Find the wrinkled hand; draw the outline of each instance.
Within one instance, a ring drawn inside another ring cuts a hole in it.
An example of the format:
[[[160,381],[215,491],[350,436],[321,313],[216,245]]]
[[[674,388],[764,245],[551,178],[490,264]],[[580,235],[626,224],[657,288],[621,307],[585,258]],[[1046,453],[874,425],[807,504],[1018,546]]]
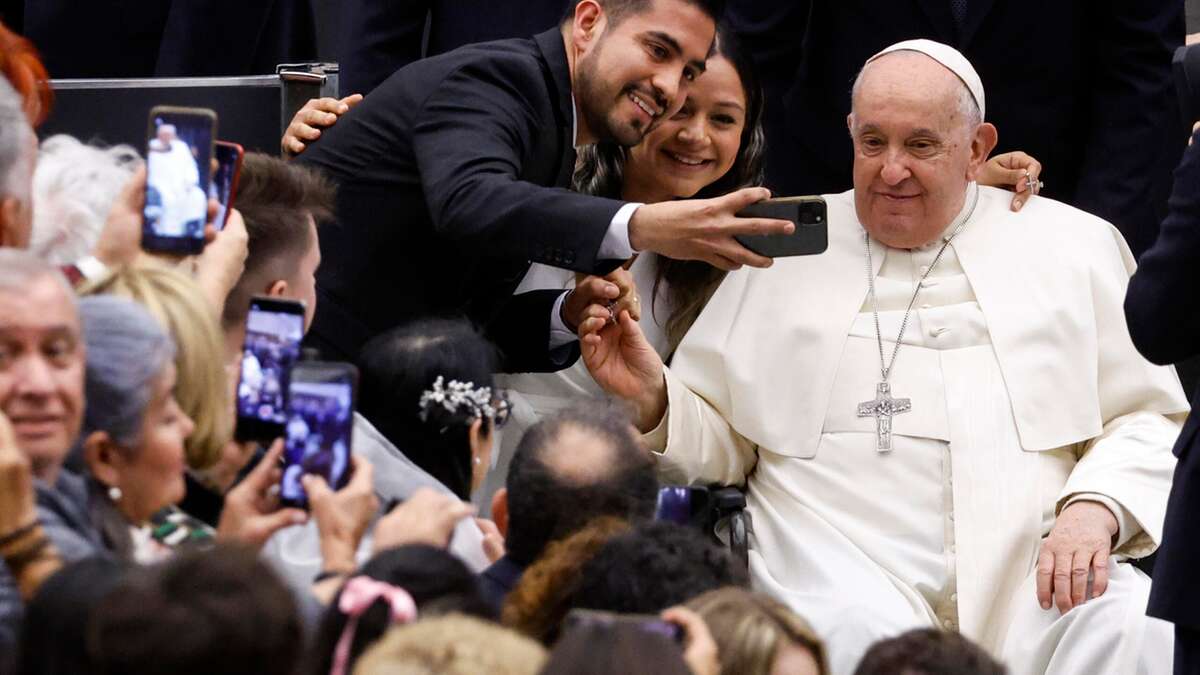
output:
[[[475,510],[473,506],[454,497],[423,486],[418,489],[406,500],[379,520],[375,528],[373,548],[375,552],[408,544],[424,544],[441,548],[448,546],[452,534],[459,521],[474,514]]]
[[[738,218],[735,214],[748,206],[771,197],[766,188],[746,188],[715,199],[670,201],[640,206],[634,213],[629,224],[630,243],[636,251],[652,251],[673,259],[688,260],[702,260],[728,272],[746,265],[762,268],[771,266],[772,259],[751,252],[734,239],[734,235],[791,234],[794,230],[794,224],[787,220],[756,218]]]
[[[93,256],[109,267],[115,267],[135,262],[142,253],[141,241],[146,180],[146,169],[144,165],[136,170],[126,183],[111,207],[93,252]]]
[[[693,675],[718,675],[720,671],[719,651],[711,632],[702,618],[690,609],[678,606],[664,610],[661,614],[661,618],[682,628],[685,636],[683,658]]]
[[[352,455],[353,476],[348,484],[337,492],[332,491],[321,476],[305,474],[301,479],[303,487],[307,494],[311,516],[315,519],[319,531],[322,555],[325,570],[351,571],[356,568],[356,552],[363,535],[380,506],[373,489],[373,468],[369,461],[357,455]]]
[[[1042,543],[1037,566],[1037,597],[1042,609],[1049,609],[1052,601],[1063,614],[1086,601],[1089,572],[1093,575],[1091,598],[1099,597],[1105,592],[1108,581],[1108,567],[1113,537],[1118,533],[1118,524],[1114,515],[1101,503],[1088,501],[1079,501],[1069,505],[1059,515],[1049,535]]]
[[[6,535],[30,524],[37,516],[36,510],[32,469],[29,458],[18,448],[15,433],[7,417],[0,413],[0,536]]]
[[[275,441],[259,463],[241,482],[227,493],[217,532],[219,538],[241,542],[259,548],[277,531],[289,526],[302,524],[307,521],[307,515],[303,510],[291,508],[280,509],[277,493],[273,488],[278,485],[283,473],[278,463],[284,447],[283,439]]]
[[[295,115],[289,124],[281,141],[281,148],[285,156],[293,157],[303,152],[307,148],[307,143],[317,140],[321,135],[321,130],[333,126],[341,116],[357,105],[364,97],[360,94],[354,94],[341,99],[328,97],[309,100]]]
[[[500,532],[495,522],[489,519],[479,518],[475,518],[476,524],[484,535],[482,545],[484,553],[490,562],[494,563],[504,556],[506,552],[504,536]]]
[[[1003,188],[1015,192],[1011,205],[1012,211],[1018,212],[1032,196],[1040,193],[1039,179],[1042,168],[1041,162],[1023,152],[1015,151],[991,157],[982,169],[976,181],[981,185]]]
[[[645,337],[638,324],[627,311],[621,311],[615,324],[605,318],[593,316],[587,319],[580,325],[581,351],[584,362],[595,381],[607,392],[632,403],[636,411],[635,425],[643,432],[653,429],[662,418],[667,406],[663,361]]]
[[[576,287],[568,295],[562,306],[562,318],[565,325],[574,332],[578,332],[580,326],[587,318],[606,318],[611,322],[622,309],[630,312],[635,321],[640,319],[640,299],[631,273],[625,268],[619,268],[604,277],[588,276],[581,276],[577,281]]]
[[[243,217],[236,209],[230,209],[226,226],[217,233],[214,240],[194,259],[195,273],[195,280],[219,315],[222,311],[227,297],[242,275],[248,254],[248,236]]]

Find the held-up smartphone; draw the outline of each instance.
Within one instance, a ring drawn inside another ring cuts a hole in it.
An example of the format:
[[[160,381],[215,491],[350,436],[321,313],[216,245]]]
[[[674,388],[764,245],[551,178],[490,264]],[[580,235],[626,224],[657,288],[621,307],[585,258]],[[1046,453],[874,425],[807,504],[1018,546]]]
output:
[[[694,524],[702,523],[706,520],[710,501],[708,488],[700,486],[665,486],[660,488],[657,497],[655,519],[661,521],[667,521],[686,526]]]
[[[795,224],[795,231],[789,235],[738,235],[734,237],[746,248],[760,255],[773,258],[819,254],[824,252],[828,245],[827,208],[824,199],[818,196],[806,196],[764,200],[740,211],[736,216],[788,220]]]
[[[223,141],[218,141],[214,144],[215,162],[215,169],[211,183],[210,194],[218,203],[218,209],[214,224],[218,230],[223,229],[236,196],[237,186],[244,157],[244,148],[239,144]]]
[[[284,463],[279,495],[282,505],[307,509],[308,499],[301,482],[302,476],[309,474],[321,476],[333,491],[339,489],[347,483],[350,475],[353,416],[356,398],[357,372],[353,365],[346,363],[303,361],[295,364],[291,375],[288,400],[288,416],[285,431]]]
[[[142,244],[145,250],[187,255],[201,252],[204,246],[204,230],[207,219],[207,203],[217,119],[214,111],[206,109],[157,106],[149,114],[147,146],[147,181],[145,195]]]
[[[294,365],[300,358],[305,319],[305,307],[302,302],[254,296],[250,302],[237,393],[237,422],[235,436],[240,441],[257,441],[266,444],[282,436],[287,418],[287,397],[290,375]]]
[[[565,618],[565,629],[570,630],[579,627],[594,626],[611,627],[619,625],[626,625],[650,633],[664,636],[677,643],[682,644],[685,639],[685,633],[681,627],[673,623],[666,621],[655,615],[631,614],[622,614],[605,611],[582,609],[572,609]]]

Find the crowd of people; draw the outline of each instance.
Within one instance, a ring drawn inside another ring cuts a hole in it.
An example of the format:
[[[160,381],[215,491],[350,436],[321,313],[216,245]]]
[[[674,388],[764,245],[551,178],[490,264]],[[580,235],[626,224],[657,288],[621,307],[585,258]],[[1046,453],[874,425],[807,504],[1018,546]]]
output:
[[[141,245],[147,208],[162,192],[163,156],[180,151],[195,184],[205,164],[163,123],[143,159],[136,150],[36,134],[54,104],[50,78],[33,42],[0,28],[0,674],[385,674],[995,675],[1200,673],[1200,586],[1194,582],[1195,418],[1172,364],[1195,354],[1200,321],[1191,309],[1191,264],[1200,252],[1200,150],[1150,112],[1112,111],[1127,84],[1147,110],[1170,99],[1170,47],[1182,41],[1182,3],[1156,2],[1093,20],[1137,67],[1105,59],[1084,83],[1073,60],[1032,83],[1002,76],[990,58],[1009,11],[984,0],[925,2],[934,31],[875,15],[852,46],[829,41],[864,10],[753,0],[549,0],[528,6],[517,20],[456,30],[451,9],[422,4],[428,44],[396,11],[352,0],[345,23],[389,34],[347,56],[344,97],[309,100],[284,130],[280,158],[247,151],[228,214],[210,198],[200,254],[166,254]],[[827,248],[816,255],[774,258],[755,252],[747,237],[789,238],[802,223],[744,214],[767,198],[820,194]],[[1057,117],[1039,126],[1020,111],[1047,108],[1047,90],[1103,103],[1068,134]],[[1183,154],[1169,203],[1154,171]],[[287,303],[293,313],[255,314],[256,303]],[[323,366],[344,380],[291,377]]]

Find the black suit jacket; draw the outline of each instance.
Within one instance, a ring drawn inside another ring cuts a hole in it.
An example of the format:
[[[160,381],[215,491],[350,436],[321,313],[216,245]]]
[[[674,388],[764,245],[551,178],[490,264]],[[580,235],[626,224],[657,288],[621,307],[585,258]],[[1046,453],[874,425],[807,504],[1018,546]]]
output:
[[[40,51],[52,78],[83,78],[274,74],[276,64],[315,58],[317,49],[311,0],[87,0],[25,0],[24,31]]]
[[[339,184],[337,223],[322,230],[317,312],[312,332],[319,346],[339,358],[353,358],[367,338],[410,319],[431,314],[465,314],[481,324],[503,352],[507,371],[553,370],[569,364],[573,357],[553,359],[548,349],[551,308],[558,291],[511,295],[533,261],[590,273],[608,273],[621,261],[597,259],[599,247],[621,203],[567,191],[574,166],[572,99],[566,54],[558,29],[527,39],[516,39],[469,46],[412,64],[395,73],[300,156],[300,161],[322,169]]]
[[[1036,5],[1005,0],[970,0],[962,31],[957,27],[947,0],[730,0],[727,16],[761,68],[769,98],[766,110],[768,183],[780,194],[806,194],[845,190],[851,186],[852,148],[846,126],[852,81],[867,58],[892,43],[922,36],[958,47],[979,71],[986,90],[988,120],[999,128],[999,152],[1021,148],[1044,162],[1045,194],[1089,211],[1118,225],[1136,255],[1153,243],[1183,139],[1171,85],[1171,57],[1184,35],[1183,0],[1057,0]]]
[[[1154,245],[1144,254],[1128,288],[1125,309],[1131,336],[1140,352],[1154,363],[1169,364],[1200,354],[1200,313],[1196,305],[1197,291],[1200,286],[1200,138],[1198,134],[1175,175],[1174,189],[1169,204],[1169,214]],[[1193,409],[1175,446],[1178,463],[1166,516],[1163,541],[1158,553],[1150,599],[1149,614],[1195,629],[1200,628],[1200,587],[1195,577],[1200,567],[1200,449],[1200,414],[1196,413],[1200,397],[1192,395]]]
[[[438,55],[468,44],[533,35],[549,28],[557,23],[563,14],[566,0],[341,0],[342,30],[339,85],[342,96],[357,93],[367,94],[398,69],[424,57]],[[422,49],[427,20],[429,31],[427,45]]]

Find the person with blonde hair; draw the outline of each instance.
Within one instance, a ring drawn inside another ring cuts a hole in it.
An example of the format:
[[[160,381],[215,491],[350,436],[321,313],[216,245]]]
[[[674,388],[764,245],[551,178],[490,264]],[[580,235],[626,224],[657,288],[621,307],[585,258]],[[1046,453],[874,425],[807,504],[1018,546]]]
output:
[[[130,298],[143,305],[168,330],[176,344],[175,361],[179,383],[176,394],[181,408],[195,423],[195,429],[186,442],[186,463],[193,472],[202,472],[215,464],[232,436],[234,421],[231,385],[224,367],[224,345],[215,315],[196,282],[181,272],[156,264],[145,263],[120,268],[81,289],[81,295],[111,294]]]
[[[777,673],[789,673],[793,675],[828,675],[829,671],[822,643],[808,623],[784,604],[766,595],[735,587],[727,587],[705,593],[687,602],[685,606],[699,614],[707,625],[717,642],[722,675],[773,675]]]
[[[476,675],[483,672],[492,675],[534,675],[539,672],[547,657],[545,649],[535,641],[510,630],[479,619],[457,614],[453,614],[395,627],[361,658],[353,671],[354,675],[379,675],[401,672],[407,675]]]

